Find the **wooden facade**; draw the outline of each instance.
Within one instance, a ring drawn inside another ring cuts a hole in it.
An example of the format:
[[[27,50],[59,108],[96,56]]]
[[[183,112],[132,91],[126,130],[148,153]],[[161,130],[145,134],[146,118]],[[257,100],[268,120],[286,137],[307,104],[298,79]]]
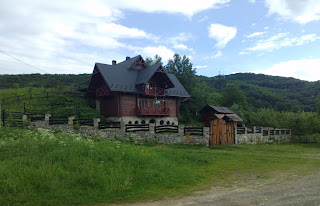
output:
[[[134,60],[127,57],[126,61],[117,65],[114,60],[112,65],[101,65],[99,64],[95,66],[87,92],[88,97],[96,99],[101,114],[107,117],[170,117],[177,118],[179,115],[179,107],[181,100],[190,97],[178,80],[173,78],[167,74],[161,65],[155,65],[150,67],[147,67],[142,58],[138,55]],[[172,94],[167,94],[168,88],[170,93]],[[133,82],[132,86],[128,82]],[[179,95],[181,94],[186,94],[183,96]]]

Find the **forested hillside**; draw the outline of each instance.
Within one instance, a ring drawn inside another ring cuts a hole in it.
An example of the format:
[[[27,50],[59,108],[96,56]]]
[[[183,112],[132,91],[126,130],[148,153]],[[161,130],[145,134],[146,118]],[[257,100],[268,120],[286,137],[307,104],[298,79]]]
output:
[[[76,90],[87,87],[90,80],[91,74],[80,74],[76,75],[72,74],[42,74],[44,75],[38,74],[23,74],[19,75],[0,75],[0,89],[17,88],[33,87],[56,88],[60,87],[62,89],[66,87],[72,88]]]
[[[317,112],[316,98],[320,93],[320,81],[316,82],[311,82],[290,78],[271,76],[261,74],[243,73],[239,73],[235,74],[223,76],[210,77],[200,76],[200,80],[204,82],[218,93],[223,93],[227,87],[227,85],[236,84],[245,94],[249,107],[253,110],[261,108],[272,108],[278,111],[310,111]],[[15,88],[15,87],[22,88],[28,87],[61,88],[61,89],[68,88],[76,90],[87,87],[91,76],[90,74],[81,74],[77,75],[65,74],[54,75],[48,74],[26,74],[24,75],[0,75],[0,89]],[[215,103],[220,105],[220,102]]]
[[[320,81],[316,82],[309,82],[291,78],[272,76],[260,74],[246,73],[238,73],[230,75],[212,77],[212,78],[201,76],[200,79],[205,82],[211,87],[216,89],[217,91],[221,92],[228,86],[226,85],[234,84],[238,85],[241,90],[245,93],[248,103],[253,109],[264,108],[272,108],[278,111],[310,111],[317,112],[316,99],[320,92]]]

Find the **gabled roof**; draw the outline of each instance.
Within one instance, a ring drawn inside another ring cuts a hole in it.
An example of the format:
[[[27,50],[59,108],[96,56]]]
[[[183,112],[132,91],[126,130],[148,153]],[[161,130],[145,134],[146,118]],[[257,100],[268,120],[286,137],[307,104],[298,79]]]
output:
[[[232,111],[226,107],[214,106],[210,105],[206,105],[205,107],[201,109],[200,114],[205,115],[212,115],[216,117],[218,119],[223,119],[226,121],[240,122],[243,121],[239,116]]]
[[[142,69],[134,69],[133,66],[135,62],[142,58],[140,55],[129,59],[115,65],[111,65],[99,63],[95,63],[95,69],[99,70],[104,80],[111,91],[123,92],[134,93],[143,93],[143,92],[138,85],[140,85],[148,82],[158,69],[163,67],[159,64],[153,65],[149,67]],[[164,73],[172,83],[171,88],[166,90],[166,95],[168,96],[187,97],[191,97],[175,76],[164,71]]]
[[[145,69],[143,69],[139,70],[136,81],[136,85],[138,85],[143,84],[148,82],[149,80],[154,74],[157,70],[157,69],[161,67],[161,64],[157,64],[150,66]]]
[[[234,112],[227,108],[228,107],[214,106],[210,105],[206,105],[200,112],[202,114],[234,114]]]

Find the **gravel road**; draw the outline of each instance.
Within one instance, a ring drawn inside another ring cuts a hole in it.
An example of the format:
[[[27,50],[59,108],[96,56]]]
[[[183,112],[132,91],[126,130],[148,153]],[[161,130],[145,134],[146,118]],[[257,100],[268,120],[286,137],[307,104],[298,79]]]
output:
[[[167,199],[156,201],[121,205],[124,206],[184,206],[216,206],[245,206],[249,205],[260,206],[301,206],[320,206],[320,172],[318,173],[304,177],[290,177],[289,181],[288,178],[281,178],[266,180],[255,180],[255,183],[251,186],[242,187],[238,186],[231,188],[214,187],[206,191],[195,192],[193,196],[185,197],[181,199]]]

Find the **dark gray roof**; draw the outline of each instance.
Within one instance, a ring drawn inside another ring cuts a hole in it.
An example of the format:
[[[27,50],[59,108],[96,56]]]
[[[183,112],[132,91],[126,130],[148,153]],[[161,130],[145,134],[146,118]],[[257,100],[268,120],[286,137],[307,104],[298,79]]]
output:
[[[206,105],[200,112],[202,114],[233,114],[235,113],[226,107],[214,106],[210,105]]]
[[[160,66],[162,65],[160,64],[155,64],[157,65],[153,65],[145,69],[139,70],[139,72],[136,80],[136,84],[138,85],[148,82],[149,80]]]
[[[229,121],[238,122],[242,122],[243,121],[239,116],[235,114],[231,114],[231,115],[224,116],[223,119]]]
[[[168,74],[168,76],[171,81],[174,85],[175,86],[174,88],[166,89],[166,95],[171,96],[189,97],[191,96],[188,93],[177,78],[176,77],[174,74]]]
[[[96,63],[95,66],[101,73],[101,74],[108,86],[111,91],[115,91],[133,93],[143,93],[137,86],[148,82],[149,80],[161,65],[157,64],[140,70],[136,69],[131,69],[133,64],[142,56],[139,55],[122,62],[115,65],[110,65],[106,64]],[[172,74],[165,73],[173,84],[175,88],[166,89],[167,96],[190,97],[188,93],[184,88],[176,77]]]

